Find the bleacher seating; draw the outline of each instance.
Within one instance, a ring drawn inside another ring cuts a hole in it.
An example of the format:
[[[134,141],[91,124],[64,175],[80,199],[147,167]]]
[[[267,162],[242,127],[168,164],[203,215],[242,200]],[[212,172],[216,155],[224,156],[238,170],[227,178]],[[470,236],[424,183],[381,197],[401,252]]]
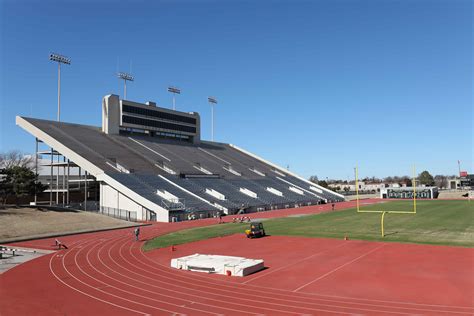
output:
[[[102,169],[109,175],[142,196],[159,205],[164,205],[162,197],[157,194],[157,190],[165,190],[183,200],[186,211],[215,211],[224,208],[230,213],[234,213],[243,208],[250,211],[258,208],[269,209],[277,207],[290,207],[325,202],[342,201],[342,197],[322,188],[320,193],[310,189],[311,184],[282,170],[275,172],[273,166],[240,151],[227,144],[203,141],[198,144],[163,139],[142,135],[105,135],[99,128],[88,126],[31,119],[27,120],[41,129],[49,131],[57,139],[66,146],[73,148],[76,152]],[[207,193],[205,189],[214,190],[225,196],[225,201]],[[256,193],[256,198],[240,192],[241,187]],[[281,197],[266,189],[271,188],[282,193]],[[304,194],[298,194],[289,188],[293,187]]]

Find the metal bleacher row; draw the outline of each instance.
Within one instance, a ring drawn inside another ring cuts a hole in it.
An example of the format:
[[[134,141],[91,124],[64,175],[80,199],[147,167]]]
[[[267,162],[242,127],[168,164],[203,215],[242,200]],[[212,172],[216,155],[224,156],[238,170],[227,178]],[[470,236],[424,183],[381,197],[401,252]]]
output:
[[[163,197],[157,194],[157,190],[165,191],[183,201],[183,208],[187,211],[215,211],[225,209],[231,214],[243,209],[268,209],[280,207],[290,207],[336,201],[342,201],[341,197],[327,190],[311,188],[311,184],[284,171],[278,170],[266,163],[234,148],[227,144],[203,141],[197,145],[181,141],[169,140],[143,135],[105,135],[99,128],[88,126],[65,123],[61,123],[32,119],[28,119],[41,129],[54,133],[54,137],[66,146],[74,147],[76,152],[99,167],[112,177],[137,193],[159,205],[165,205]],[[213,190],[223,195],[224,199],[208,194],[207,190]],[[250,196],[241,192],[241,188],[253,192],[256,196]]]

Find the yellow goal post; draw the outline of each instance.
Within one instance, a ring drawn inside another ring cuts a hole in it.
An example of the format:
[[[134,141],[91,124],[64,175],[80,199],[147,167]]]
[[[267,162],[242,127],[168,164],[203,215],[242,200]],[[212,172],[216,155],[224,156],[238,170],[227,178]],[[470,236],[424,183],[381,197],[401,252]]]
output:
[[[372,210],[364,210],[360,208],[359,188],[358,171],[358,166],[354,167],[355,173],[355,178],[356,200],[356,205],[357,213],[377,213],[382,214],[381,219],[381,236],[385,238],[384,229],[384,221],[386,213],[399,214],[416,214],[417,210],[416,197],[416,169],[414,164],[413,169],[413,177],[412,181],[413,193],[413,209],[410,211],[401,211],[393,210],[395,211]]]

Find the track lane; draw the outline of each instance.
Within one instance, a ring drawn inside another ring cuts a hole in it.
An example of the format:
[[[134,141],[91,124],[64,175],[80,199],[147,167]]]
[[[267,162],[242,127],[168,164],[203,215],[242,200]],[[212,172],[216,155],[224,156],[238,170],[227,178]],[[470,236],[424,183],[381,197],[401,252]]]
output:
[[[335,301],[347,303],[349,302],[355,304],[369,306],[373,306],[389,308],[394,307],[404,311],[408,310],[414,313],[418,312],[468,314],[470,315],[474,309],[470,307],[422,304],[410,302],[404,302],[390,301],[366,299],[362,299],[350,297],[342,297],[327,295],[323,295],[312,293],[302,293],[300,297],[309,300],[317,298],[318,300]],[[149,259],[142,251],[139,252],[141,256],[140,260],[148,258],[148,261],[154,265],[149,267],[152,269],[160,268],[165,273],[170,273],[171,269],[159,263]],[[194,272],[188,276],[189,280],[194,280],[198,279],[203,282],[207,282],[210,286],[214,284],[209,278],[197,276]],[[290,291],[281,289],[268,287],[257,286],[261,291],[263,287],[266,292],[271,291],[276,291],[273,295],[284,293],[288,293]],[[232,288],[235,287],[236,283],[218,280],[220,285],[227,284]],[[288,296],[289,298],[294,299],[294,296]],[[246,291],[251,291],[246,287]]]
[[[56,282],[56,287],[65,290],[66,297],[76,297],[76,303],[72,300],[71,305],[89,300],[97,303],[88,305],[96,311],[103,310],[102,315],[156,315],[180,313],[194,315],[203,314],[207,311],[215,314],[242,315],[261,313],[271,315],[306,314],[331,315],[345,312],[367,314],[427,314],[434,315],[459,314],[474,315],[474,307],[466,306],[454,306],[369,298],[313,292],[306,292],[306,288],[295,293],[288,289],[275,287],[269,280],[277,274],[291,270],[291,265],[272,268],[256,275],[255,280],[231,281],[220,277],[175,270],[154,260],[140,249],[142,242],[133,243],[131,229],[80,235],[63,238],[71,249],[59,251],[47,257],[52,280],[44,283],[49,287]],[[182,229],[215,224],[215,218],[183,223],[158,224],[142,229],[142,236],[147,238]],[[328,284],[328,280],[339,282],[346,269],[341,268],[315,284]],[[271,212],[252,215],[259,218],[285,214],[289,214],[293,211],[281,210],[278,214]],[[27,243],[32,246],[40,245],[47,248],[50,241],[33,241]],[[307,253],[301,262],[311,264],[313,253]],[[343,244],[339,241],[340,249],[335,252],[343,251],[346,245],[355,246],[351,243]],[[295,211],[302,213],[315,210],[301,208]],[[172,308],[163,308],[163,300],[176,305],[165,305]],[[85,306],[76,306],[76,310],[84,310]],[[340,265],[334,264],[331,269],[337,269]],[[172,300],[180,292],[181,298]],[[363,253],[352,253],[354,258]],[[252,299],[250,303],[239,298]],[[193,306],[179,306],[189,303]],[[40,265],[47,260],[39,260]],[[68,290],[78,294],[73,296]],[[157,306],[166,310],[156,310]],[[18,271],[26,270],[19,266]],[[75,311],[72,305],[68,310]],[[314,285],[308,285],[313,291]],[[191,312],[186,307],[194,308]],[[183,309],[176,310],[177,305]],[[325,211],[323,206],[319,211]],[[52,311],[50,315],[58,314]],[[307,282],[315,279],[308,278]],[[40,277],[46,278],[47,274]],[[137,295],[131,296],[130,292]]]
[[[197,295],[194,297],[188,293],[181,291],[174,291],[167,287],[162,287],[151,284],[156,290],[149,289],[150,285],[138,280],[140,276],[133,271],[129,270],[124,273],[119,271],[120,267],[111,255],[110,250],[113,247],[107,247],[105,244],[92,254],[91,250],[89,250],[86,257],[89,265],[103,276],[110,282],[131,288],[135,291],[146,293],[146,295],[163,296],[172,301],[176,301],[178,305],[192,304],[194,306],[200,306],[201,310],[195,310],[199,312],[209,312],[216,315],[218,310],[215,305],[199,302],[199,298],[203,297]],[[241,311],[228,308],[221,308],[228,312],[230,311],[242,313]],[[106,258],[102,252],[105,248],[107,253]],[[131,273],[135,275],[135,277],[130,277]],[[157,280],[152,280],[155,282],[160,282]],[[127,282],[122,281],[127,279]],[[248,313],[251,314],[258,314],[256,313]]]

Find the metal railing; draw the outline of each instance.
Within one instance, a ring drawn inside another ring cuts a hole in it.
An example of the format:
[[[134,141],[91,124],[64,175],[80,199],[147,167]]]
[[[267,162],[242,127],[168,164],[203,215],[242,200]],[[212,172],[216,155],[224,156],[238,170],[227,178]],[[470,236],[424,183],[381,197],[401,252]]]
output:
[[[120,219],[130,221],[136,222],[137,220],[137,213],[132,211],[128,211],[126,210],[108,207],[101,206],[100,211],[101,214]]]
[[[167,209],[172,211],[183,210],[185,209],[185,201],[182,197],[178,199],[172,201],[166,200],[163,199],[161,202],[162,206]]]

